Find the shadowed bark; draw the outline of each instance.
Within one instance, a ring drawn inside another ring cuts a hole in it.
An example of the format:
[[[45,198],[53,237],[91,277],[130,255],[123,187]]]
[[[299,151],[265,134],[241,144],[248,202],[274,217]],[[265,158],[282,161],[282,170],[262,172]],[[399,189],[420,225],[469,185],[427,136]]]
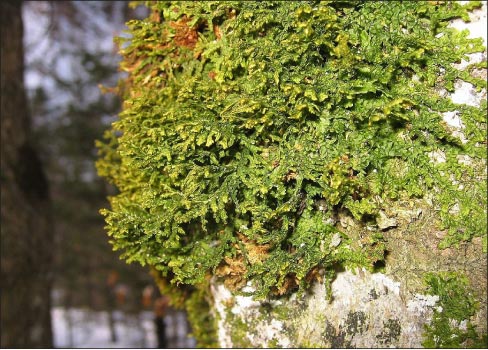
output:
[[[1,187],[1,347],[14,348],[48,348],[53,346],[52,339],[50,308],[51,268],[51,253],[54,249],[52,224],[50,218],[50,205],[48,185],[39,156],[31,139],[29,110],[23,81],[24,65],[23,41],[22,2],[14,1],[2,1],[0,5],[1,21],[1,169],[0,177]]]

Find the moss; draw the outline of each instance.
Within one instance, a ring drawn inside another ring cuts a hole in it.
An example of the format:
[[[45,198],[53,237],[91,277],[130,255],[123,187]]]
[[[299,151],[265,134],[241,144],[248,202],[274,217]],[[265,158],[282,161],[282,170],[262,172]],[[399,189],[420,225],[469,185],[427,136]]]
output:
[[[271,310],[269,310],[261,313],[265,314],[263,315],[269,314],[272,310],[272,315],[278,320],[289,320],[296,316],[297,312],[299,312],[300,311],[296,309],[289,306],[281,305],[274,305]]]
[[[192,328],[192,335],[197,341],[197,347],[202,348],[214,348],[218,346],[217,332],[217,320],[212,315],[210,311],[210,305],[207,300],[209,292],[202,288],[194,292],[185,302],[185,308],[187,312],[189,321]]]
[[[119,89],[124,101],[123,111],[102,142],[97,143],[101,155],[97,165],[98,173],[116,185],[120,193],[110,197],[110,209],[102,209],[114,249],[123,251],[124,259],[155,267],[167,283],[184,289],[168,288],[180,304],[193,295],[211,274],[223,277],[226,285],[237,290],[252,280],[256,288],[253,297],[263,299],[304,292],[314,280],[332,281],[337,266],[363,266],[372,271],[387,270],[385,234],[395,222],[382,215],[403,198],[418,200],[432,194],[437,224],[448,232],[439,245],[444,249],[482,236],[486,244],[486,181],[480,181],[479,169],[486,165],[486,101],[479,107],[458,105],[438,92],[444,89],[451,93],[457,80],[471,81],[479,90],[486,82],[472,77],[452,66],[474,52],[483,52],[482,42],[447,26],[454,17],[468,20],[469,11],[481,5],[475,1],[464,7],[455,1],[429,2],[290,1],[284,2],[232,1],[159,1],[143,3],[152,11],[147,19],[129,21],[130,39],[118,38],[123,58],[120,68],[129,74]],[[442,112],[458,110],[468,141],[463,145],[442,120]],[[351,231],[337,223],[337,218],[344,213],[360,227]],[[445,153],[446,163],[433,163],[428,154],[439,151]],[[474,166],[459,163],[458,156],[469,156]],[[450,210],[457,204],[459,212]]]
[[[242,314],[234,314],[232,310],[235,300],[225,305],[225,318],[224,327],[228,329],[232,343],[232,347],[237,348],[251,348],[256,345],[251,342],[248,335],[253,335],[251,334],[259,335],[260,328],[259,325],[260,321],[267,321],[269,317],[269,313],[264,313],[258,312],[254,314],[247,314],[246,316]],[[261,345],[264,346],[269,347],[269,345],[263,344]]]
[[[323,349],[324,347],[324,345],[320,343],[317,343],[309,341],[304,341],[303,343],[298,346],[298,348],[308,349],[311,348]]]
[[[279,340],[280,339],[274,338],[270,340],[267,345],[268,348],[282,348],[279,345]]]
[[[245,323],[239,316],[229,316],[229,313],[226,320],[230,326],[230,335],[233,348],[249,348],[253,347],[249,340],[247,336],[248,331],[252,331],[254,329],[250,325]]]
[[[428,294],[439,296],[438,307],[434,312],[433,318],[431,323],[425,326],[425,339],[422,344],[424,347],[433,348],[459,348],[463,347],[484,348],[488,348],[487,338],[487,334],[483,334],[479,335],[470,320],[477,310],[477,304],[472,291],[468,284],[467,278],[458,273],[430,273],[425,276]]]
[[[169,279],[164,277],[160,272],[152,267],[151,273],[161,293],[170,297],[171,305],[176,308],[185,309],[192,330],[191,334],[197,341],[197,346],[201,348],[213,348],[217,347],[217,320],[213,316],[211,310],[211,300],[209,300],[209,285],[208,281],[194,286],[176,286],[170,283]]]

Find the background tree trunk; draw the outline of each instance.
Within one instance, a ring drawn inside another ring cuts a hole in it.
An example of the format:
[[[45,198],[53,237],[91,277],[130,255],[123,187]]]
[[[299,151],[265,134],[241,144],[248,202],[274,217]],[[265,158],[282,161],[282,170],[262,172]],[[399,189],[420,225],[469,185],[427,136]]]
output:
[[[17,1],[4,1],[0,3],[1,24],[1,280],[2,284],[1,301],[1,346],[9,348],[52,347],[51,316],[50,318],[51,256],[53,242],[48,185],[39,157],[31,140],[30,119],[23,79],[24,68],[23,37],[23,25],[21,13],[22,3]]]

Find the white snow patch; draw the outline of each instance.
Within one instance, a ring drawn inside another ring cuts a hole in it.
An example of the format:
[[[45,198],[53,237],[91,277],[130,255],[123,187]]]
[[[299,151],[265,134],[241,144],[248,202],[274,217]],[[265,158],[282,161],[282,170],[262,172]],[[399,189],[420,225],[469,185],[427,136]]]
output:
[[[385,286],[387,288],[396,295],[399,295],[400,291],[400,282],[396,282],[387,276],[381,273],[376,273],[371,275],[373,280],[381,285]]]
[[[429,295],[415,294],[413,299],[409,300],[407,303],[407,310],[412,313],[419,314],[423,313],[428,308],[434,308],[435,305],[439,299],[439,296],[433,295]]]
[[[466,138],[464,134],[461,130],[465,128],[465,126],[459,116],[459,112],[457,111],[450,111],[442,114],[443,121],[447,123],[450,127],[454,129],[452,133],[453,136],[456,137],[460,138],[460,139],[463,144],[467,143],[468,140]]]
[[[51,312],[53,329],[54,347],[59,348],[67,347],[72,348],[156,348],[157,343],[154,326],[152,312],[143,312],[137,315],[128,315],[121,312],[114,312],[116,341],[112,343],[109,322],[108,312],[88,310],[89,309],[65,309],[61,307],[54,307]]]
[[[434,151],[428,153],[429,157],[433,162],[438,163],[445,163],[446,161],[446,157],[445,153],[441,150],[438,150]]]
[[[468,330],[467,329],[468,320],[462,320],[459,324],[459,326],[458,324],[460,330],[464,331]]]
[[[479,106],[483,97],[483,93],[476,93],[474,86],[470,83],[463,81],[457,81],[455,84],[455,90],[453,94],[451,94],[451,98],[454,103],[459,104],[465,104],[471,106]]]
[[[462,129],[465,127],[462,121],[459,116],[459,112],[457,111],[451,111],[443,113],[443,120],[450,126],[454,128]]]
[[[468,38],[482,38],[485,51],[481,53],[476,53],[468,54],[466,59],[464,59],[459,63],[453,65],[458,69],[465,69],[469,64],[478,63],[485,61],[487,55],[486,50],[488,33],[487,20],[487,2],[483,1],[481,9],[478,9],[469,14],[470,22],[465,22],[461,19],[452,20],[449,26],[458,30],[469,30]],[[465,104],[471,106],[479,106],[482,100],[486,99],[486,88],[480,92],[476,92],[474,86],[470,83],[463,81],[456,81],[455,86],[455,91],[450,96],[452,101],[456,104]],[[463,144],[467,143],[465,136],[461,131],[464,127],[457,111],[443,113],[443,119],[448,125],[457,129],[453,131],[453,136],[460,138]],[[468,3],[465,1],[458,2],[462,4]]]
[[[340,300],[343,306],[349,306],[351,299],[353,299],[355,294],[354,286],[358,284],[357,281],[358,277],[350,272],[346,271],[346,272],[338,274],[335,281],[333,282],[331,287],[333,296],[335,300]],[[320,287],[316,286],[314,292],[323,292],[325,296],[325,285],[320,283]],[[315,295],[320,295],[319,293]]]
[[[460,63],[456,64],[454,64],[454,67],[461,70],[465,69],[468,65],[475,63],[479,63],[483,62],[486,58],[486,53],[476,52],[478,53],[475,53],[467,54],[468,60],[462,59]]]
[[[242,291],[248,293],[253,293],[256,289],[252,284],[251,280],[250,282],[249,280],[246,284],[246,286],[242,288]]]
[[[250,327],[245,336],[254,347],[266,347],[272,345],[286,348],[309,341],[317,341],[323,337],[324,317],[335,330],[341,329],[349,320],[352,312],[358,315],[364,315],[364,320],[358,320],[363,330],[361,334],[355,335],[350,339],[352,347],[373,347],[378,344],[377,334],[368,330],[384,328],[385,318],[399,322],[403,327],[397,343],[406,347],[420,347],[422,339],[421,335],[424,324],[430,321],[433,311],[440,308],[435,306],[440,297],[419,294],[407,299],[400,294],[401,284],[385,274],[379,273],[372,274],[363,268],[352,271],[339,272],[331,285],[332,301],[327,303],[327,289],[325,283],[314,283],[306,297],[297,297],[297,293],[293,293],[289,298],[280,299],[280,303],[286,307],[296,308],[298,304],[305,305],[300,316],[289,320],[274,318],[272,313],[264,316],[258,302],[253,301],[251,297],[234,296],[222,285],[211,284],[215,301],[214,308],[220,317],[218,333],[220,347],[231,347],[230,330],[233,325],[227,323],[225,311],[230,300],[234,301],[232,312]],[[296,331],[295,339],[291,339],[286,330],[291,324]]]
[[[283,348],[287,348],[291,346],[291,341],[283,333],[283,323],[275,319],[271,319],[269,323],[264,321],[259,323],[256,328],[259,332],[259,334],[249,333],[247,336],[251,343],[257,345],[263,346],[267,346],[268,342],[272,341],[273,339],[277,340],[279,346]]]
[[[459,155],[458,154],[457,159],[459,163],[464,165],[468,165],[468,166],[472,164],[472,158],[470,156],[466,155]]]
[[[456,202],[450,209],[449,212],[450,214],[455,215],[459,213],[460,212],[460,208],[459,203]]]
[[[215,283],[211,283],[211,292],[213,296],[215,302],[214,307],[219,315],[218,328],[217,334],[220,346],[224,348],[232,348],[232,341],[229,333],[226,326],[226,318],[225,305],[228,300],[232,298],[232,294],[224,285]]]
[[[486,48],[487,44],[487,2],[483,0],[481,9],[476,10],[469,14],[470,22],[465,22],[461,19],[456,19],[451,22],[450,26],[459,30],[469,29],[469,33],[468,38],[476,38],[480,37],[483,38],[483,44]],[[464,5],[470,1],[459,1],[460,4]]]
[[[214,310],[219,314],[218,331],[218,338],[220,347],[228,348],[233,346],[229,330],[232,325],[227,324],[226,306],[231,299],[234,303],[231,312],[235,315],[241,318],[244,323],[257,322],[256,329],[260,332],[247,332],[246,336],[250,343],[260,347],[268,345],[270,341],[276,340],[278,345],[285,348],[290,347],[291,342],[284,333],[284,329],[283,322],[273,318],[266,320],[257,320],[261,314],[260,308],[261,302],[254,300],[252,296],[233,295],[223,284],[219,284],[214,281],[211,284],[211,292],[214,298]],[[249,282],[245,288],[248,291],[255,290]],[[273,307],[283,302],[277,301],[271,301]]]
[[[258,308],[260,305],[260,303],[253,300],[252,296],[236,296],[235,299],[235,304],[231,311],[234,314],[241,314],[243,311],[243,309]]]

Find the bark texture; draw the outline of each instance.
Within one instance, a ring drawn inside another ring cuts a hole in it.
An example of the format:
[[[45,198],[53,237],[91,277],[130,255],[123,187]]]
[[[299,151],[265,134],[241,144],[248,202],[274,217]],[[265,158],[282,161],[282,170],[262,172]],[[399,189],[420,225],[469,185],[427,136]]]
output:
[[[395,228],[388,229],[385,234],[388,238],[388,255],[383,273],[371,273],[363,269],[338,271],[329,291],[324,283],[315,283],[308,293],[303,295],[293,294],[289,297],[272,299],[258,302],[251,297],[234,294],[215,279],[210,286],[214,302],[214,314],[217,320],[218,338],[221,347],[228,347],[339,348],[376,348],[380,347],[421,348],[427,336],[425,326],[431,323],[436,310],[442,312],[440,296],[425,294],[424,276],[429,272],[456,271],[468,277],[473,295],[480,307],[476,313],[456,326],[453,319],[453,327],[464,327],[469,321],[474,325],[478,334],[486,334],[487,258],[483,252],[481,239],[476,239],[455,249],[438,250],[437,246],[444,233],[433,229],[432,213],[427,205],[422,207],[419,202],[417,209],[402,217],[398,214]],[[352,225],[344,228],[350,233],[361,228]],[[252,283],[243,289],[252,294]],[[342,221],[346,227],[348,220],[344,217]],[[463,346],[471,347],[469,341]]]
[[[53,235],[50,216],[48,184],[30,132],[30,119],[23,79],[24,68],[23,59],[23,27],[21,11],[23,3],[16,1],[4,1],[0,3],[1,22],[1,204],[1,347],[14,348],[52,348],[52,337],[50,311],[51,263],[51,253],[53,249]]]

